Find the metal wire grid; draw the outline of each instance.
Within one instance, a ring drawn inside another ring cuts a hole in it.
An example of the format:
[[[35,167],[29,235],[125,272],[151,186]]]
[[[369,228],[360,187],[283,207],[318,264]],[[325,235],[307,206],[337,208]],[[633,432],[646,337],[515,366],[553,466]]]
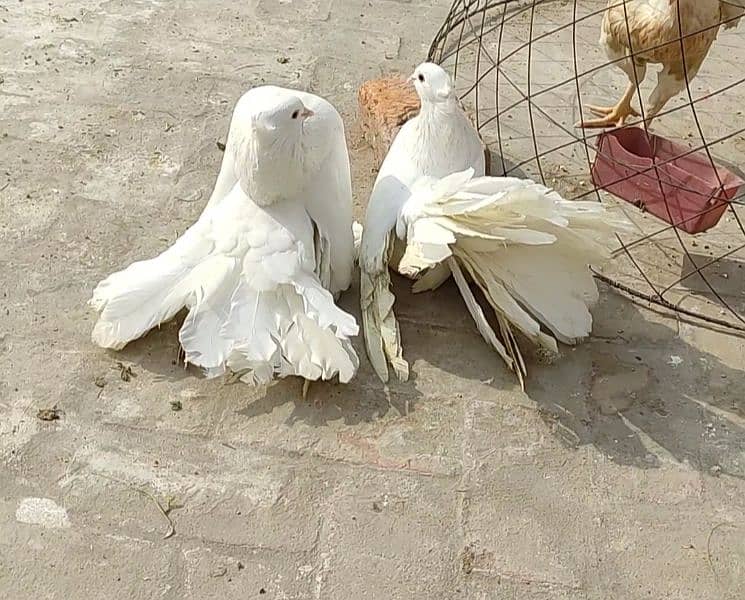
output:
[[[567,111],[566,94],[562,111],[551,110],[550,101],[560,89],[573,88],[573,104],[583,114],[583,81],[603,73],[618,80],[622,76],[612,60],[586,67],[588,49],[598,48],[601,17],[609,7],[607,0],[454,0],[448,15],[430,46],[428,58],[451,70],[462,101],[471,107],[478,130],[501,162],[501,168],[492,166],[492,173],[523,174],[524,167],[535,172],[527,174],[557,188],[556,167],[565,161],[581,168],[586,179],[600,135],[564,123]],[[745,331],[745,305],[742,288],[720,292],[721,282],[716,280],[715,268],[745,250],[745,227],[735,207],[745,203],[745,189],[741,189],[728,208],[730,227],[717,226],[714,230],[693,237],[659,221],[647,222],[639,236],[625,240],[618,236],[619,247],[613,256],[627,258],[634,272],[612,276],[595,273],[603,281],[633,296],[677,312],[734,330]],[[731,80],[696,97],[686,71],[683,102],[661,111],[655,118],[684,115],[697,141],[687,154],[704,152],[712,166],[716,164],[711,149],[743,138],[745,119],[741,117],[722,131],[721,118],[712,117],[705,109],[733,92],[745,95],[745,76],[735,76],[745,71],[734,57]],[[570,56],[550,55],[549,60],[565,64],[565,76],[548,84],[540,82],[546,71],[535,67],[547,56],[539,49],[541,43],[549,43],[556,49],[568,46]],[[692,295],[679,287],[696,276],[705,285],[697,297],[705,299],[708,292],[716,301],[715,305],[687,309],[680,304]],[[659,266],[650,264],[649,247],[655,247],[670,263],[684,261],[682,271],[666,281]],[[608,195],[582,181],[579,191],[570,187],[559,190],[572,200],[595,195],[598,201],[608,202]],[[526,144],[510,144],[510,132],[520,131],[520,123],[508,122],[520,108],[529,130]],[[655,161],[651,167],[634,171],[657,181],[671,220],[672,216],[658,170],[669,161]],[[557,137],[537,123],[541,118],[567,139],[543,149],[541,141]],[[702,263],[690,248],[702,246],[711,252]],[[683,51],[685,38],[699,34],[703,29],[684,35],[680,21],[678,41]],[[628,125],[641,125],[648,131],[642,102],[641,119]],[[635,81],[637,98],[644,98],[641,82]],[[745,39],[736,48],[745,59]],[[651,49],[647,46],[631,53],[632,58]],[[708,56],[698,74],[699,81],[707,66]],[[620,1],[610,6],[627,8],[626,2]],[[723,186],[719,173],[715,170],[721,190]],[[604,89],[603,94],[616,94],[613,90]],[[670,45],[668,40],[655,48]]]

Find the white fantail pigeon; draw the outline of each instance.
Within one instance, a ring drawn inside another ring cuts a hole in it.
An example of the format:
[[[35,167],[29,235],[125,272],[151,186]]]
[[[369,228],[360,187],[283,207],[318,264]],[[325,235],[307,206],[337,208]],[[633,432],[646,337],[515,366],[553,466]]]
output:
[[[352,220],[352,192],[350,166],[343,121],[335,107],[325,99],[310,93],[273,86],[261,86],[248,91],[240,101],[248,105],[261,106],[275,98],[290,94],[298,98],[315,115],[304,122],[303,149],[307,156],[312,156],[314,160],[306,162],[302,186],[302,197],[308,212],[315,225],[319,239],[316,249],[322,266],[321,281],[335,296],[348,288],[351,283],[354,260],[353,232],[350,224]],[[227,195],[238,181],[238,172],[235,167],[235,153],[225,152],[215,187],[207,205],[209,207]],[[232,120],[225,148],[231,146],[234,128]]]
[[[556,352],[557,340],[571,345],[590,334],[592,321],[589,309],[599,294],[588,265],[607,258],[607,243],[624,222],[610,218],[601,203],[564,201],[556,192],[531,181],[511,178],[484,177],[484,155],[479,136],[458,104],[449,75],[437,65],[426,63],[417,67],[412,79],[421,100],[421,113],[401,127],[382,165],[368,204],[359,257],[361,273],[361,303],[366,349],[377,375],[387,382],[389,362],[400,379],[408,378],[408,363],[403,359],[399,328],[393,309],[394,301],[388,269],[389,260],[400,273],[415,279],[414,292],[436,289],[452,275],[480,333],[514,371],[523,386],[526,369],[512,329],[516,329],[536,344]],[[501,336],[496,335],[470,289],[468,279],[476,283],[493,309]]]
[[[305,104],[308,94],[268,86],[249,91],[236,103],[217,187],[199,220],[157,258],[137,262],[103,280],[95,289],[90,303],[100,314],[92,335],[94,342],[105,348],[119,349],[157,325],[174,317],[184,307],[189,311],[178,336],[187,362],[201,367],[209,378],[231,370],[248,384],[268,384],[276,377],[295,375],[305,379],[304,395],[309,381],[338,377],[344,384],[354,376],[359,362],[348,338],[359,333],[354,317],[337,308],[331,292],[340,292],[350,284],[353,250],[349,165],[341,120],[335,110],[319,98]],[[321,108],[318,114],[308,104]]]

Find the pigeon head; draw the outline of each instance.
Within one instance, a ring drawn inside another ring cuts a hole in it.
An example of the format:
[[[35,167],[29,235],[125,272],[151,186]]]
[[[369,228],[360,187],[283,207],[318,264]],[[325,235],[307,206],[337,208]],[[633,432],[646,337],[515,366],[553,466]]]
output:
[[[280,97],[272,97],[260,106],[252,105],[241,106],[234,116],[234,123],[231,127],[232,144],[240,184],[245,193],[258,205],[267,205],[279,200],[297,197],[301,190],[306,168],[306,149],[304,145],[305,123],[314,113],[306,107],[298,97],[293,95],[284,95]],[[232,132],[234,125],[238,130]]]
[[[300,99],[295,96],[291,96],[256,114],[255,121],[256,130],[259,136],[270,142],[288,142],[299,139],[303,132],[303,124],[307,118],[311,117],[314,113],[303,105]]]
[[[423,63],[416,68],[410,79],[413,83],[422,102],[425,103],[446,103],[451,102],[456,99],[451,79],[447,72],[438,65],[431,63]]]

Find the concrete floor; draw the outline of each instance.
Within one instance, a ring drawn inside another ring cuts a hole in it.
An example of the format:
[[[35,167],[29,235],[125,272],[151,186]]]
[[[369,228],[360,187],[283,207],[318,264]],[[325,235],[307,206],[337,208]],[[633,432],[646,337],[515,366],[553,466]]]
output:
[[[109,272],[161,250],[197,217],[210,193],[233,102],[247,87],[266,81],[320,92],[338,105],[348,120],[358,207],[364,206],[374,168],[354,125],[355,91],[364,79],[398,69],[406,73],[420,60],[449,6],[445,0],[228,0],[47,2],[27,0],[0,4],[0,265],[0,596],[10,599],[66,598],[469,599],[668,599],[729,600],[745,596],[745,386],[742,375],[744,341],[647,311],[605,288],[597,311],[595,336],[548,365],[531,356],[529,393],[524,394],[480,338],[451,287],[414,299],[403,281],[396,281],[406,354],[413,366],[412,382],[381,387],[365,358],[351,386],[317,385],[321,409],[299,402],[300,383],[289,380],[264,391],[204,379],[177,366],[177,323],[168,324],[117,354],[96,349],[89,340],[93,316],[85,304],[94,285]],[[59,420],[43,421],[37,411],[57,407]],[[343,297],[344,307],[356,309],[354,289]]]

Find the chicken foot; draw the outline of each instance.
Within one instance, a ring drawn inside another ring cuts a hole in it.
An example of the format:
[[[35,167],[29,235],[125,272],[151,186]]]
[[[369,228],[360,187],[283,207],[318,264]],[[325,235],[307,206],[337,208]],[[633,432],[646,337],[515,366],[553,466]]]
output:
[[[575,124],[575,127],[588,128],[622,127],[629,116],[640,116],[639,112],[630,105],[636,89],[636,83],[630,82],[623,96],[615,106],[609,107],[603,107],[591,105],[587,106],[588,110],[600,118],[582,121]]]

